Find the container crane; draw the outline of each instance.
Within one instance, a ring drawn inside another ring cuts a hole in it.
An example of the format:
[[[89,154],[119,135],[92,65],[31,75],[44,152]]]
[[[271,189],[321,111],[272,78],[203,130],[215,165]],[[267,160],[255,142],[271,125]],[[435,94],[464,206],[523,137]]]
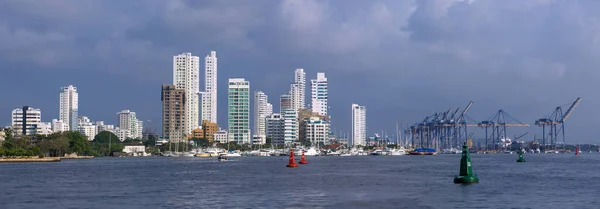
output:
[[[550,116],[546,118],[541,118],[535,121],[535,125],[542,127],[542,143],[545,149],[547,144],[546,141],[546,126],[549,126],[550,130],[548,134],[550,141],[550,146],[556,148],[556,142],[558,139],[558,134],[562,132],[563,146],[564,149],[565,138],[564,123],[569,117],[580,102],[582,98],[580,97],[573,102],[564,114],[561,106],[556,107]]]
[[[506,138],[508,138],[507,131],[507,127],[527,127],[530,125],[521,122],[513,117],[502,109],[500,109],[497,113],[492,116],[490,120],[483,121],[477,124],[480,127],[485,128],[486,136],[486,151],[489,145],[487,140],[490,139],[494,142],[494,147],[497,151],[497,145],[500,143],[502,134]],[[488,136],[488,128],[492,127],[492,132],[491,136]]]

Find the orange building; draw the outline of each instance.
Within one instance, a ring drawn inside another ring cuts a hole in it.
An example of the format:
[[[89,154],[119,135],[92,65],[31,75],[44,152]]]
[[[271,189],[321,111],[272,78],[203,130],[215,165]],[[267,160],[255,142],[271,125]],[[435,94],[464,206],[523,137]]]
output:
[[[189,136],[190,140],[192,138],[205,138],[210,142],[214,141],[213,140],[213,136],[219,129],[219,128],[218,124],[203,120],[202,123],[201,128],[197,128],[193,130],[191,135]]]

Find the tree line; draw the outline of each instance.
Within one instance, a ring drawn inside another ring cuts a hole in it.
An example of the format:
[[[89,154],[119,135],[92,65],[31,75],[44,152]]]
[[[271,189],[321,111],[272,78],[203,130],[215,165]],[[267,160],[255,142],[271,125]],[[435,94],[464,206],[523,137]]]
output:
[[[70,131],[55,133],[48,135],[30,135],[16,136],[10,127],[3,130],[6,136],[0,147],[0,156],[20,156],[61,157],[67,154],[75,153],[81,156],[111,156],[115,153],[121,152],[124,148],[123,144],[114,133],[107,131],[102,131],[95,136],[93,141],[89,141],[85,135],[75,131]]]

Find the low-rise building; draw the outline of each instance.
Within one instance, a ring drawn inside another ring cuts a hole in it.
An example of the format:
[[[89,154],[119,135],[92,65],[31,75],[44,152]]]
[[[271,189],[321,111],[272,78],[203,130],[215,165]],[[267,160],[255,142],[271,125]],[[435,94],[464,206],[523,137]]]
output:
[[[69,124],[57,119],[53,119],[51,123],[52,132],[55,133],[63,132],[65,131],[69,131]]]
[[[305,143],[310,143],[311,145],[320,144],[329,144],[330,136],[330,125],[327,120],[325,120],[319,117],[311,117],[304,120],[303,127],[301,127],[303,133],[305,138]]]
[[[24,106],[21,108],[17,108],[12,111],[12,123],[11,123],[14,135],[33,135],[37,134],[37,127],[41,122],[41,110],[32,108],[28,106]]]
[[[52,125],[51,122],[41,122],[37,125],[36,134],[42,135],[46,135],[46,136],[50,134],[54,133],[52,129]]]
[[[208,121],[204,120],[203,122],[202,120],[202,126],[193,130],[192,132],[188,137],[188,139],[197,138],[204,138],[211,142],[213,141],[213,134],[220,130],[218,124]]]
[[[122,152],[129,154],[138,153],[145,153],[145,146],[142,144],[137,143],[133,144],[124,144],[123,143],[124,147]]]
[[[89,118],[85,116],[79,116],[78,119],[78,128],[79,132],[87,137],[88,141],[93,141],[93,140],[97,133],[97,126],[93,124]]]
[[[227,130],[219,130],[213,134],[213,138],[215,142],[222,143],[227,143],[229,140],[229,136]]]

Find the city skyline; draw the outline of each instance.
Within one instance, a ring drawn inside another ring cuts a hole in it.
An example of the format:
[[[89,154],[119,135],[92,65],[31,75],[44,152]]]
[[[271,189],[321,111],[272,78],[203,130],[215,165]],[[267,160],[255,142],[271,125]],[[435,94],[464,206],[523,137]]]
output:
[[[59,118],[56,89],[71,83],[86,95],[78,99],[83,115],[115,124],[114,111],[133,108],[141,118],[160,122],[160,105],[157,94],[158,85],[171,83],[171,56],[186,51],[203,56],[212,49],[219,53],[219,78],[245,78],[253,83],[251,91],[260,90],[271,96],[274,109],[279,109],[277,98],[288,91],[291,71],[296,68],[304,68],[310,80],[316,72],[325,72],[329,81],[329,101],[332,130],[349,133],[351,117],[346,107],[354,102],[369,107],[369,135],[383,128],[392,134],[397,121],[406,126],[421,121],[425,116],[450,108],[462,107],[469,101],[475,102],[468,115],[476,121],[486,120],[500,109],[533,126],[508,130],[510,136],[528,132],[527,141],[532,139],[531,133],[541,134],[541,128],[534,126],[534,121],[551,113],[557,106],[569,103],[577,97],[585,98],[567,122],[567,142],[595,142],[594,119],[600,112],[593,107],[600,105],[594,91],[598,79],[594,22],[596,5],[592,2],[572,1],[513,1],[505,3],[493,1],[371,1],[346,3],[338,1],[310,1],[283,1],[273,4],[266,1],[249,2],[237,1],[197,3],[183,2],[179,4],[158,1],[139,4],[135,13],[123,12],[134,3],[111,4],[107,2],[93,2],[88,5],[75,1],[68,4],[36,3],[25,1],[0,2],[0,7],[7,22],[0,26],[3,39],[0,60],[0,68],[4,74],[0,87],[9,90],[10,101],[0,104],[0,122],[8,126],[12,109],[27,106],[42,109],[45,118]],[[219,92],[218,103],[220,125],[227,120],[225,94]],[[214,17],[207,11],[232,15],[212,21],[205,21],[207,17]],[[85,27],[90,20],[115,23],[101,24],[92,29]],[[226,79],[219,79],[218,89],[227,89]],[[50,11],[69,11],[77,13],[79,18],[66,18],[76,15],[68,12],[55,14]],[[127,22],[113,21],[116,17],[131,18]],[[502,8],[482,13],[487,8]],[[583,12],[590,15],[578,19]],[[154,128],[161,128],[155,121]]]

